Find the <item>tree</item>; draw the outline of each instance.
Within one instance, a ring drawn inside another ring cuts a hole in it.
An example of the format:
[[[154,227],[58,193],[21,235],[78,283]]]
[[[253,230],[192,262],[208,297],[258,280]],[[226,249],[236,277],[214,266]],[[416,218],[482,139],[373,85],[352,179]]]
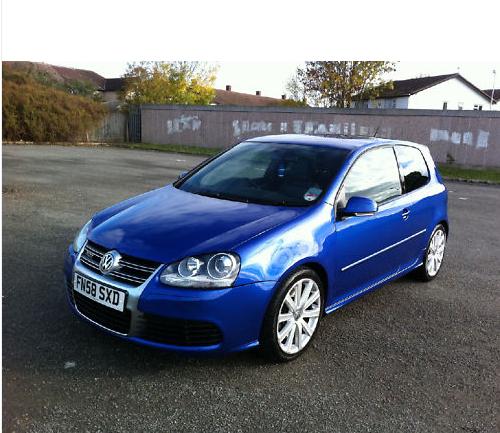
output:
[[[375,98],[384,89],[392,87],[392,82],[382,80],[383,75],[394,70],[394,63],[385,61],[308,61],[304,67],[297,69],[296,81],[302,85],[308,100],[311,104],[330,107],[349,108],[353,101],[366,98]]]
[[[215,95],[214,85],[216,69],[200,62],[139,62],[129,64],[126,72],[123,77],[125,78],[125,87],[121,96],[124,101],[130,104],[179,104],[206,105],[212,102]]]
[[[96,86],[92,82],[88,81],[80,80],[70,80],[58,86],[55,86],[73,95],[82,96],[91,98],[96,101],[102,102],[102,96],[100,92],[96,90]]]
[[[286,90],[290,97],[284,101],[283,105],[292,106],[307,106],[307,94],[306,90],[304,86],[297,76],[292,76],[289,80],[286,85]]]

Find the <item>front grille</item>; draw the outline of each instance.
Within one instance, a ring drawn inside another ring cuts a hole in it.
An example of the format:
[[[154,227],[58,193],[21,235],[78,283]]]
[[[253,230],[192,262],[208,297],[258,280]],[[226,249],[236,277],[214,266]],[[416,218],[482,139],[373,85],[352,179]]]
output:
[[[222,340],[222,334],[219,328],[213,323],[180,319],[167,318],[150,314],[144,314],[142,318],[142,331],[140,337],[147,340],[160,343],[181,346],[207,346],[219,344]]]
[[[102,305],[84,296],[77,292],[73,291],[73,295],[76,307],[80,313],[95,322],[109,329],[126,335],[129,332],[131,319],[131,314],[130,310],[125,309],[123,313]]]
[[[120,261],[121,268],[105,275],[114,280],[133,286],[138,286],[147,280],[151,275],[160,265],[160,263],[147,260],[140,259],[130,256],[122,254],[122,258]],[[100,274],[102,274],[99,268],[99,264],[102,256],[109,250],[92,242],[88,241],[80,257],[80,262],[86,267]]]

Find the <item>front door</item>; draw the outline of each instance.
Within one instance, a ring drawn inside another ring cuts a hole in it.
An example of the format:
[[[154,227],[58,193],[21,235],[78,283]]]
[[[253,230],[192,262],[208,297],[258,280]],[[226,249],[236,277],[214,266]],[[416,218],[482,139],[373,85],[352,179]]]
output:
[[[392,147],[383,147],[366,151],[355,162],[345,178],[336,202],[337,215],[335,237],[335,293],[336,300],[342,299],[394,275],[399,270],[401,256],[404,246],[401,241],[404,237],[404,205],[399,201],[402,191],[397,163]],[[345,206],[349,198],[355,196],[372,198],[378,205],[377,213],[369,216],[357,216],[342,218],[338,210]]]

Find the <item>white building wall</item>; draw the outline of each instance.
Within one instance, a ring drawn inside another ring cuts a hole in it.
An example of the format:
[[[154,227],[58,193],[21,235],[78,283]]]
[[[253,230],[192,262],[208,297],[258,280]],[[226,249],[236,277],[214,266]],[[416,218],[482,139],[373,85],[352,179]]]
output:
[[[383,108],[388,109],[392,108],[397,109],[408,109],[409,97],[396,97],[398,98],[377,99],[372,101],[368,101],[368,108]]]
[[[351,108],[381,108],[388,109],[392,108],[397,109],[408,109],[408,97],[397,97],[395,98],[380,99],[365,101],[357,101],[351,104]]]
[[[410,109],[443,109],[443,105],[446,101],[448,110],[456,110],[460,109],[467,110],[472,110],[482,105],[482,110],[489,110],[489,101],[483,97],[460,80],[456,78],[454,78],[434,86],[410,96],[408,107]],[[492,109],[497,111],[498,107],[494,104]]]
[[[119,92],[115,91],[102,91],[101,93],[103,101],[106,102],[111,102],[118,101],[119,99]]]

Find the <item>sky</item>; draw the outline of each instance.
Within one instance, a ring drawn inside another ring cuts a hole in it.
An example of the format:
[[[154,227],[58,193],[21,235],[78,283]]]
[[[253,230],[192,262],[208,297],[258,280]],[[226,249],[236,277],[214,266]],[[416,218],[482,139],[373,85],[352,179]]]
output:
[[[1,0],[1,47],[3,60],[29,60],[93,70],[108,78],[119,77],[125,72],[127,60],[140,59],[169,60],[220,59],[216,87],[223,88],[230,83],[233,90],[248,93],[259,90],[266,96],[279,97],[285,92],[286,84],[305,59],[334,59],[387,60],[402,59],[397,64],[397,70],[387,78],[402,79],[459,72],[480,89],[491,88],[493,84],[493,68],[500,72],[500,59],[498,47],[498,26],[485,20],[485,13],[496,17],[499,6],[491,0],[476,0],[466,7],[457,7],[457,0],[419,0],[419,8],[413,8],[409,16],[407,3],[399,0],[359,0],[355,2],[333,2],[329,0],[252,0],[251,4],[240,4],[232,0],[175,2],[152,0],[141,0],[139,8],[136,0]],[[379,22],[391,24],[375,25]]]
[[[121,76],[125,71],[128,59],[181,60],[220,59],[216,87],[223,88],[229,83],[234,91],[249,93],[259,90],[266,96],[279,97],[285,92],[286,84],[305,59],[337,59],[386,60],[402,59],[397,64],[397,70],[387,78],[402,79],[459,72],[480,89],[491,88],[493,84],[493,69],[500,71],[500,59],[498,47],[498,26],[485,21],[485,13],[496,16],[500,6],[490,0],[476,0],[467,7],[457,7],[456,0],[419,0],[419,6],[408,15],[407,3],[399,0],[359,0],[355,2],[333,2],[329,0],[309,0],[306,5],[302,0],[254,0],[243,7],[233,0],[174,2],[151,0],[141,0],[139,8],[136,0],[1,0],[1,44],[3,60],[30,60],[92,70],[108,78]],[[374,25],[378,20],[389,25]],[[500,87],[500,76],[496,86]]]
[[[218,64],[219,68],[217,73],[216,88],[224,89],[226,85],[231,85],[233,91],[253,94],[259,89],[264,96],[280,98],[282,94],[286,94],[286,83],[294,74],[298,66],[304,64],[300,62],[275,62],[253,61],[245,62],[226,61],[222,62],[211,62]],[[424,75],[438,75],[458,72],[468,80],[481,89],[489,89],[493,87],[493,72],[494,68],[499,74],[496,80],[496,88],[500,87],[500,61],[480,62],[447,61],[443,62],[419,62],[401,61],[396,63],[396,71],[386,77],[393,80],[412,78]],[[46,62],[58,65],[92,70],[108,78],[119,77],[126,71],[127,62],[83,61],[55,61]]]

